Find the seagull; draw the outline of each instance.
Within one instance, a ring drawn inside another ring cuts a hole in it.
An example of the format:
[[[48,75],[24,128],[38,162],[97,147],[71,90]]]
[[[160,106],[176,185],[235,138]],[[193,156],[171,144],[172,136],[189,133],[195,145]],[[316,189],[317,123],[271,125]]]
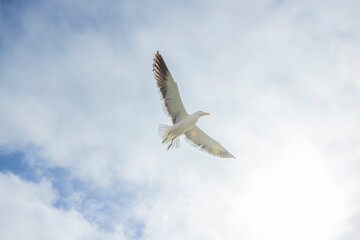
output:
[[[177,84],[172,77],[159,51],[157,51],[153,61],[153,69],[154,75],[159,92],[164,111],[167,116],[171,117],[173,126],[169,126],[164,124],[159,124],[159,134],[162,140],[162,144],[167,145],[167,150],[180,147],[180,136],[184,135],[186,140],[195,147],[210,154],[223,158],[235,158],[232,154],[225,149],[222,145],[212,138],[210,137],[196,125],[200,117],[207,116],[210,114],[206,112],[200,111],[190,114],[187,113],[181,99]]]

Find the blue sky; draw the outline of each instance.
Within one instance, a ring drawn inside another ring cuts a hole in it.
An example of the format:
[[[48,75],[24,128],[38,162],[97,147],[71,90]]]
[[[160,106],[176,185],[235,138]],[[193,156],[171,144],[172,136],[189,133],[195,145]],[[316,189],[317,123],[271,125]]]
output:
[[[272,1],[268,0],[244,1],[59,1],[3,1],[0,5],[0,210],[0,235],[5,239],[263,239],[306,239],[347,240],[359,238],[360,180],[360,69],[360,22],[358,1]],[[155,50],[160,50],[178,86],[188,113],[200,110],[211,112],[211,117],[200,120],[199,126],[225,146],[237,159],[219,159],[197,150],[182,140],[180,149],[166,151],[157,134],[158,123],[171,123],[163,113],[151,68]]]

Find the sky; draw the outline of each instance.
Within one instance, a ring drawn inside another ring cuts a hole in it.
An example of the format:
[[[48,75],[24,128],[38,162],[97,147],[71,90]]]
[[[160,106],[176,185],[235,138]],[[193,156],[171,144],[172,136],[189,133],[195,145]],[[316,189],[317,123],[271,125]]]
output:
[[[53,0],[7,1],[0,2],[0,235],[3,239],[132,240],[176,239],[299,240],[360,240],[360,15],[360,2],[356,0],[302,1],[271,0],[207,1]],[[197,150],[181,139],[181,148],[166,151],[157,133],[159,123],[171,124],[163,112],[152,71],[152,60],[157,49],[161,53],[178,85],[187,112],[206,111],[212,113],[209,117],[200,119],[198,125],[228,149],[237,159],[220,159]]]

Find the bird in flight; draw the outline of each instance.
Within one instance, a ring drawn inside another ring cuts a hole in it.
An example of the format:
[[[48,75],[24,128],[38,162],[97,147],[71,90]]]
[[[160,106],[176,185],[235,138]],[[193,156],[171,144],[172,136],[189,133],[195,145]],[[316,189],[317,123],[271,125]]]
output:
[[[169,126],[164,124],[159,124],[159,134],[162,139],[163,144],[167,145],[167,150],[180,147],[180,136],[184,135],[186,140],[194,146],[210,154],[223,158],[235,158],[232,154],[225,149],[222,145],[212,138],[210,137],[196,125],[200,117],[210,115],[206,112],[200,111],[190,114],[187,113],[181,99],[177,84],[172,77],[159,51],[157,51],[153,61],[153,70],[162,103],[163,103],[164,111],[172,120],[173,125]]]

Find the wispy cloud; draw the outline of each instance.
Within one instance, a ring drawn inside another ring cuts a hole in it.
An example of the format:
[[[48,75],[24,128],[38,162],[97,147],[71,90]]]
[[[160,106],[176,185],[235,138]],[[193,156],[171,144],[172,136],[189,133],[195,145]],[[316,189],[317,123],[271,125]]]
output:
[[[52,203],[56,198],[56,194],[51,188],[51,184],[46,181],[36,184],[25,182],[12,174],[1,174],[0,188],[3,194],[0,200],[1,204],[1,211],[3,215],[0,219],[2,227],[1,231],[3,238],[10,239],[19,239],[23,238],[30,239],[39,239],[43,238],[62,239],[125,239],[121,231],[112,233],[107,233],[100,231],[97,227],[86,220],[74,209],[67,211],[63,211],[53,208]]]
[[[27,239],[54,238],[57,232],[67,234],[66,239],[142,239],[354,239],[359,236],[356,227],[359,217],[359,151],[360,62],[358,1],[299,2],[279,1],[226,1],[158,2],[110,1],[31,1],[23,4],[3,3],[0,36],[0,150],[9,153],[20,152],[27,167],[17,170],[8,165],[1,168],[0,186],[5,194],[0,198],[12,220],[0,216],[0,222],[8,224],[0,233],[8,239],[16,239],[26,232]],[[165,122],[151,70],[152,56],[159,49],[178,83],[187,111],[205,110],[213,113],[212,117],[199,122],[202,128],[225,145],[237,156],[237,160],[220,160],[207,155],[183,143],[180,150],[166,152],[157,136],[157,123]],[[20,219],[27,226],[23,232],[12,226]],[[37,171],[36,180],[19,172]]]

